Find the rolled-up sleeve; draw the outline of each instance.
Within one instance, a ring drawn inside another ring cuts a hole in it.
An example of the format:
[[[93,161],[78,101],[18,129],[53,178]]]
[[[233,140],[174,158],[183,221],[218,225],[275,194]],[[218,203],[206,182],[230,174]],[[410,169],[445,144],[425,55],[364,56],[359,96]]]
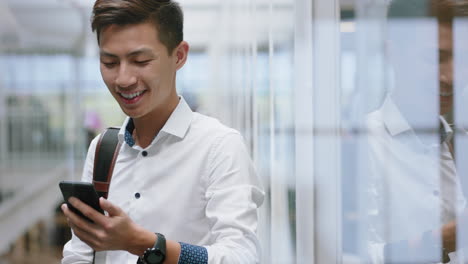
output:
[[[71,240],[66,243],[64,247],[63,252],[62,264],[84,264],[93,263],[94,255],[93,249],[83,242],[77,237],[72,232],[72,236]],[[82,177],[81,181],[88,182],[92,182],[93,167],[95,150],[97,144],[98,138],[97,136],[91,143],[89,148],[84,166]]]
[[[209,161],[206,198],[207,200],[206,215],[211,225],[211,235],[214,239],[213,244],[205,246],[208,252],[208,263],[212,264],[219,263],[259,263],[261,250],[257,234],[258,216],[258,209],[264,199],[264,191],[256,174],[251,160],[242,138],[238,133],[234,132],[219,138],[211,149]]]

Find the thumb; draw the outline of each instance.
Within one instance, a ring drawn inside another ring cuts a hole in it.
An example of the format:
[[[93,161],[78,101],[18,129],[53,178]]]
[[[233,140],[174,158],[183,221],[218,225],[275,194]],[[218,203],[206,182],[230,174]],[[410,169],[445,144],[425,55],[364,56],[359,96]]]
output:
[[[108,212],[109,216],[118,216],[122,214],[123,212],[119,207],[113,204],[106,199],[102,197],[99,200],[101,208],[105,211]]]

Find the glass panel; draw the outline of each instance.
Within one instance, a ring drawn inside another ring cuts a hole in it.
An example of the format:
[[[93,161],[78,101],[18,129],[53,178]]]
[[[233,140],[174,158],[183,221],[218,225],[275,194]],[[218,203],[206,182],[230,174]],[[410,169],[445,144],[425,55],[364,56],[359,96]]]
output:
[[[0,253],[7,251],[9,245],[29,226],[43,217],[42,212],[49,217],[55,216],[53,209],[62,201],[56,183],[60,179],[79,179],[84,155],[91,139],[104,128],[111,125],[120,125],[124,116],[108,92],[100,77],[95,36],[89,34],[89,14],[93,1],[63,1],[7,0],[0,3],[0,97],[0,214],[4,208],[16,208],[20,194],[29,197],[36,194],[29,189],[22,191],[23,186],[41,182],[42,192],[50,194],[50,199],[35,207],[42,209],[29,212],[32,217],[15,225],[15,216],[1,223]],[[294,22],[294,0],[259,0],[221,1],[213,0],[185,1],[181,2],[185,14],[185,36],[191,47],[188,62],[178,74],[178,91],[196,111],[218,118],[224,123],[241,131],[247,142],[259,174],[264,183],[267,196],[261,212],[259,228],[263,249],[262,263],[282,263],[295,262],[296,242],[296,219],[295,145],[293,85],[294,53],[294,26]],[[13,212],[17,215],[33,204],[26,203]],[[59,231],[66,232],[66,223]]]
[[[460,259],[462,249],[455,252],[457,248],[463,248],[466,233],[463,228],[466,189],[462,175],[466,169],[463,160],[466,147],[466,133],[463,127],[464,121],[465,64],[466,30],[466,3],[462,1],[403,0],[383,1],[347,1],[341,0],[341,20],[342,122],[344,135],[342,145],[342,213],[344,264],[362,261],[370,263],[433,263]]]
[[[267,196],[261,209],[259,229],[262,245],[262,263],[294,263],[296,242],[295,186],[294,127],[293,85],[294,27],[294,1],[290,0],[261,1],[243,0],[241,1],[221,1],[217,15],[220,17],[212,33],[214,37],[204,50],[209,71],[204,73],[207,78],[206,86],[200,90],[200,111],[218,118],[223,122],[241,131],[250,147],[257,171],[263,182]]]

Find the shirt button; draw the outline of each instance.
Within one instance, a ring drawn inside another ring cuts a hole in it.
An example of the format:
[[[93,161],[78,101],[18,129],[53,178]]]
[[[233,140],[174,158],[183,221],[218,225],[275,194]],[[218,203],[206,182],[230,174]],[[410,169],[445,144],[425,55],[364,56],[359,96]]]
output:
[[[143,157],[145,157],[149,154],[148,153],[147,151],[143,151],[142,153]]]
[[[135,198],[138,199],[141,197],[140,193],[136,192],[138,193],[135,193]]]
[[[439,191],[435,190],[433,192],[434,197],[435,196],[439,196]]]

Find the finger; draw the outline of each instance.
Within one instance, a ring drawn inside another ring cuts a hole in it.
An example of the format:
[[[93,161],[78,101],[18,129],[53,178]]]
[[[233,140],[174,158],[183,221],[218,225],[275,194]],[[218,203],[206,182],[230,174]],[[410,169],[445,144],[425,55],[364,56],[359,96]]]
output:
[[[83,230],[87,231],[89,233],[95,232],[99,229],[96,224],[91,222],[84,218],[78,215],[69,209],[67,205],[63,206],[62,204],[62,207],[70,225],[73,225],[78,227]]]
[[[71,217],[67,218],[68,223],[72,230],[75,235],[88,245],[95,250],[102,250],[101,244],[102,233],[101,229],[96,225],[75,214],[71,211],[69,211]],[[65,209],[68,210],[68,208]]]
[[[65,214],[65,210],[67,210],[68,209],[66,204],[65,203],[61,205],[61,209],[64,214]]]
[[[108,200],[101,197],[100,200],[100,205],[102,209],[108,212],[109,216],[119,216],[123,215],[123,211],[117,206],[108,201]]]
[[[70,222],[70,226],[72,229],[74,234],[82,241],[95,250],[98,250],[100,245],[99,238],[95,235],[92,233],[87,232],[86,230],[82,229]]]
[[[74,218],[74,216],[78,216],[72,211],[71,211],[67,204],[62,204],[61,208],[64,214],[67,217],[68,221],[70,218]]]
[[[83,214],[94,222],[99,224],[102,225],[102,224],[105,220],[104,215],[97,211],[96,210],[80,200],[74,197],[69,198],[69,203]]]
[[[67,223],[71,228],[72,226],[70,222],[70,214],[72,213],[69,209],[67,205],[68,204],[62,204],[61,209],[67,220]]]
[[[101,230],[96,224],[92,223],[71,211],[65,203],[61,207],[67,217],[67,221],[74,234],[84,242],[92,248],[97,251],[102,250],[101,236],[99,236]]]

